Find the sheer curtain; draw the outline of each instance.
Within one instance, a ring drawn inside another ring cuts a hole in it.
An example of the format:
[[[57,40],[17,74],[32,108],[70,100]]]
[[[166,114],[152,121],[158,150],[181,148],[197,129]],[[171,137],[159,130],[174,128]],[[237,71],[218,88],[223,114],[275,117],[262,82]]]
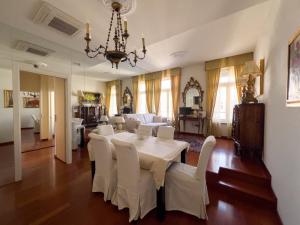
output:
[[[116,85],[112,85],[111,87],[110,100],[109,115],[109,116],[113,116],[118,113],[117,104],[117,94]]]
[[[238,99],[236,86],[235,71],[235,67],[227,67],[221,69],[215,105],[213,114],[212,123],[212,133],[216,136],[222,136],[231,137],[232,123],[232,117],[234,105],[238,104]]]
[[[161,89],[160,100],[159,115],[164,116],[162,117],[167,117],[168,119],[172,119],[173,114],[172,99],[171,86],[171,82],[170,78],[166,78],[161,81]]]
[[[137,109],[137,113],[147,113],[146,95],[146,91],[145,80],[141,78],[139,81],[138,90],[138,101],[139,103]]]

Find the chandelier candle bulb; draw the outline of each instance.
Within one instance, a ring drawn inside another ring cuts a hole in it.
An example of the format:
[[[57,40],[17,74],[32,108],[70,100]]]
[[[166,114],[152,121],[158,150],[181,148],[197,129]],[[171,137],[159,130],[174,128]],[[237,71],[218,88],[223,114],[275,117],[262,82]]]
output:
[[[143,49],[145,49],[145,39],[146,38],[142,37],[142,41]]]
[[[127,30],[127,20],[124,20],[124,28],[126,32]]]
[[[91,38],[91,33],[90,30],[91,32],[90,28],[90,24],[88,23],[86,23],[86,36],[90,38]]]

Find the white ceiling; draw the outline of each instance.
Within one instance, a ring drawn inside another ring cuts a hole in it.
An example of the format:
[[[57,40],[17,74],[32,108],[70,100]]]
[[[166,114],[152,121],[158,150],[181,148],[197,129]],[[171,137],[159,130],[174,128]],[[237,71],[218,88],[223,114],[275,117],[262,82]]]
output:
[[[58,73],[67,73],[85,74],[100,80],[110,80],[177,66],[183,66],[212,59],[253,51],[257,40],[264,31],[264,22],[267,18],[271,1],[261,0],[171,0],[137,0],[137,6],[136,11],[127,17],[130,36],[128,43],[129,49],[141,48],[141,33],[144,33],[148,52],[145,60],[138,63],[138,67],[132,68],[125,63],[121,64],[119,70],[112,69],[110,64],[104,60],[103,56],[99,56],[95,59],[88,59],[84,54],[85,43],[83,39],[84,29],[75,37],[68,37],[42,25],[34,24],[31,19],[41,3],[41,0],[0,0],[0,51],[4,54],[11,54],[20,61],[29,60],[42,61],[48,63],[48,69]],[[101,0],[46,0],[51,4],[84,23],[90,22],[92,27],[92,46],[105,42],[111,12],[104,7]],[[53,55],[46,57],[38,57],[27,53],[23,53],[12,49],[16,41],[20,39],[38,44],[56,51]],[[180,57],[171,56],[171,54],[178,51],[185,51],[184,55]],[[79,62],[81,66],[76,66],[72,62]]]

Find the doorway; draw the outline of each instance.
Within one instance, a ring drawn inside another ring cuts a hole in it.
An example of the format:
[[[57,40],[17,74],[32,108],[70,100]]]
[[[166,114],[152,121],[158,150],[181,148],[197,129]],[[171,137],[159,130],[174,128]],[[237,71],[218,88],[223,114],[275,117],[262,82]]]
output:
[[[23,157],[33,151],[37,151],[42,150],[64,162],[66,162],[66,113],[65,104],[66,100],[65,87],[65,79],[26,71],[20,71],[20,103],[21,125],[21,148]]]

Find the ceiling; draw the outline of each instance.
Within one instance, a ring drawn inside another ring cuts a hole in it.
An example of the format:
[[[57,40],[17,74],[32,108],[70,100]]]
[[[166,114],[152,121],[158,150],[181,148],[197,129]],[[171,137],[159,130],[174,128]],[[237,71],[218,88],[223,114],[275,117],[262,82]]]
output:
[[[132,68],[125,63],[121,64],[119,70],[112,69],[110,63],[105,61],[102,55],[92,59],[87,58],[84,53],[85,43],[83,39],[84,35],[84,27],[75,37],[68,37],[42,25],[33,23],[32,18],[41,4],[40,0],[1,0],[0,15],[0,54],[7,54],[20,61],[40,61],[48,63],[47,69],[57,73],[87,75],[99,80],[111,80],[178,66],[183,66],[218,58],[253,51],[257,41],[264,31],[264,23],[267,19],[271,1],[261,0],[184,0],[137,0],[136,11],[127,17],[130,36],[128,42],[128,50],[141,49],[141,32],[145,35],[147,51],[146,59],[139,62],[137,68]],[[102,0],[47,0],[47,2],[84,23],[89,22],[92,28],[92,47],[105,42],[111,12],[102,4]],[[31,54],[13,50],[14,45],[17,40],[23,40],[32,42],[47,48],[55,50],[55,53],[47,57],[39,57]],[[183,53],[175,57],[171,54],[178,51]]]

